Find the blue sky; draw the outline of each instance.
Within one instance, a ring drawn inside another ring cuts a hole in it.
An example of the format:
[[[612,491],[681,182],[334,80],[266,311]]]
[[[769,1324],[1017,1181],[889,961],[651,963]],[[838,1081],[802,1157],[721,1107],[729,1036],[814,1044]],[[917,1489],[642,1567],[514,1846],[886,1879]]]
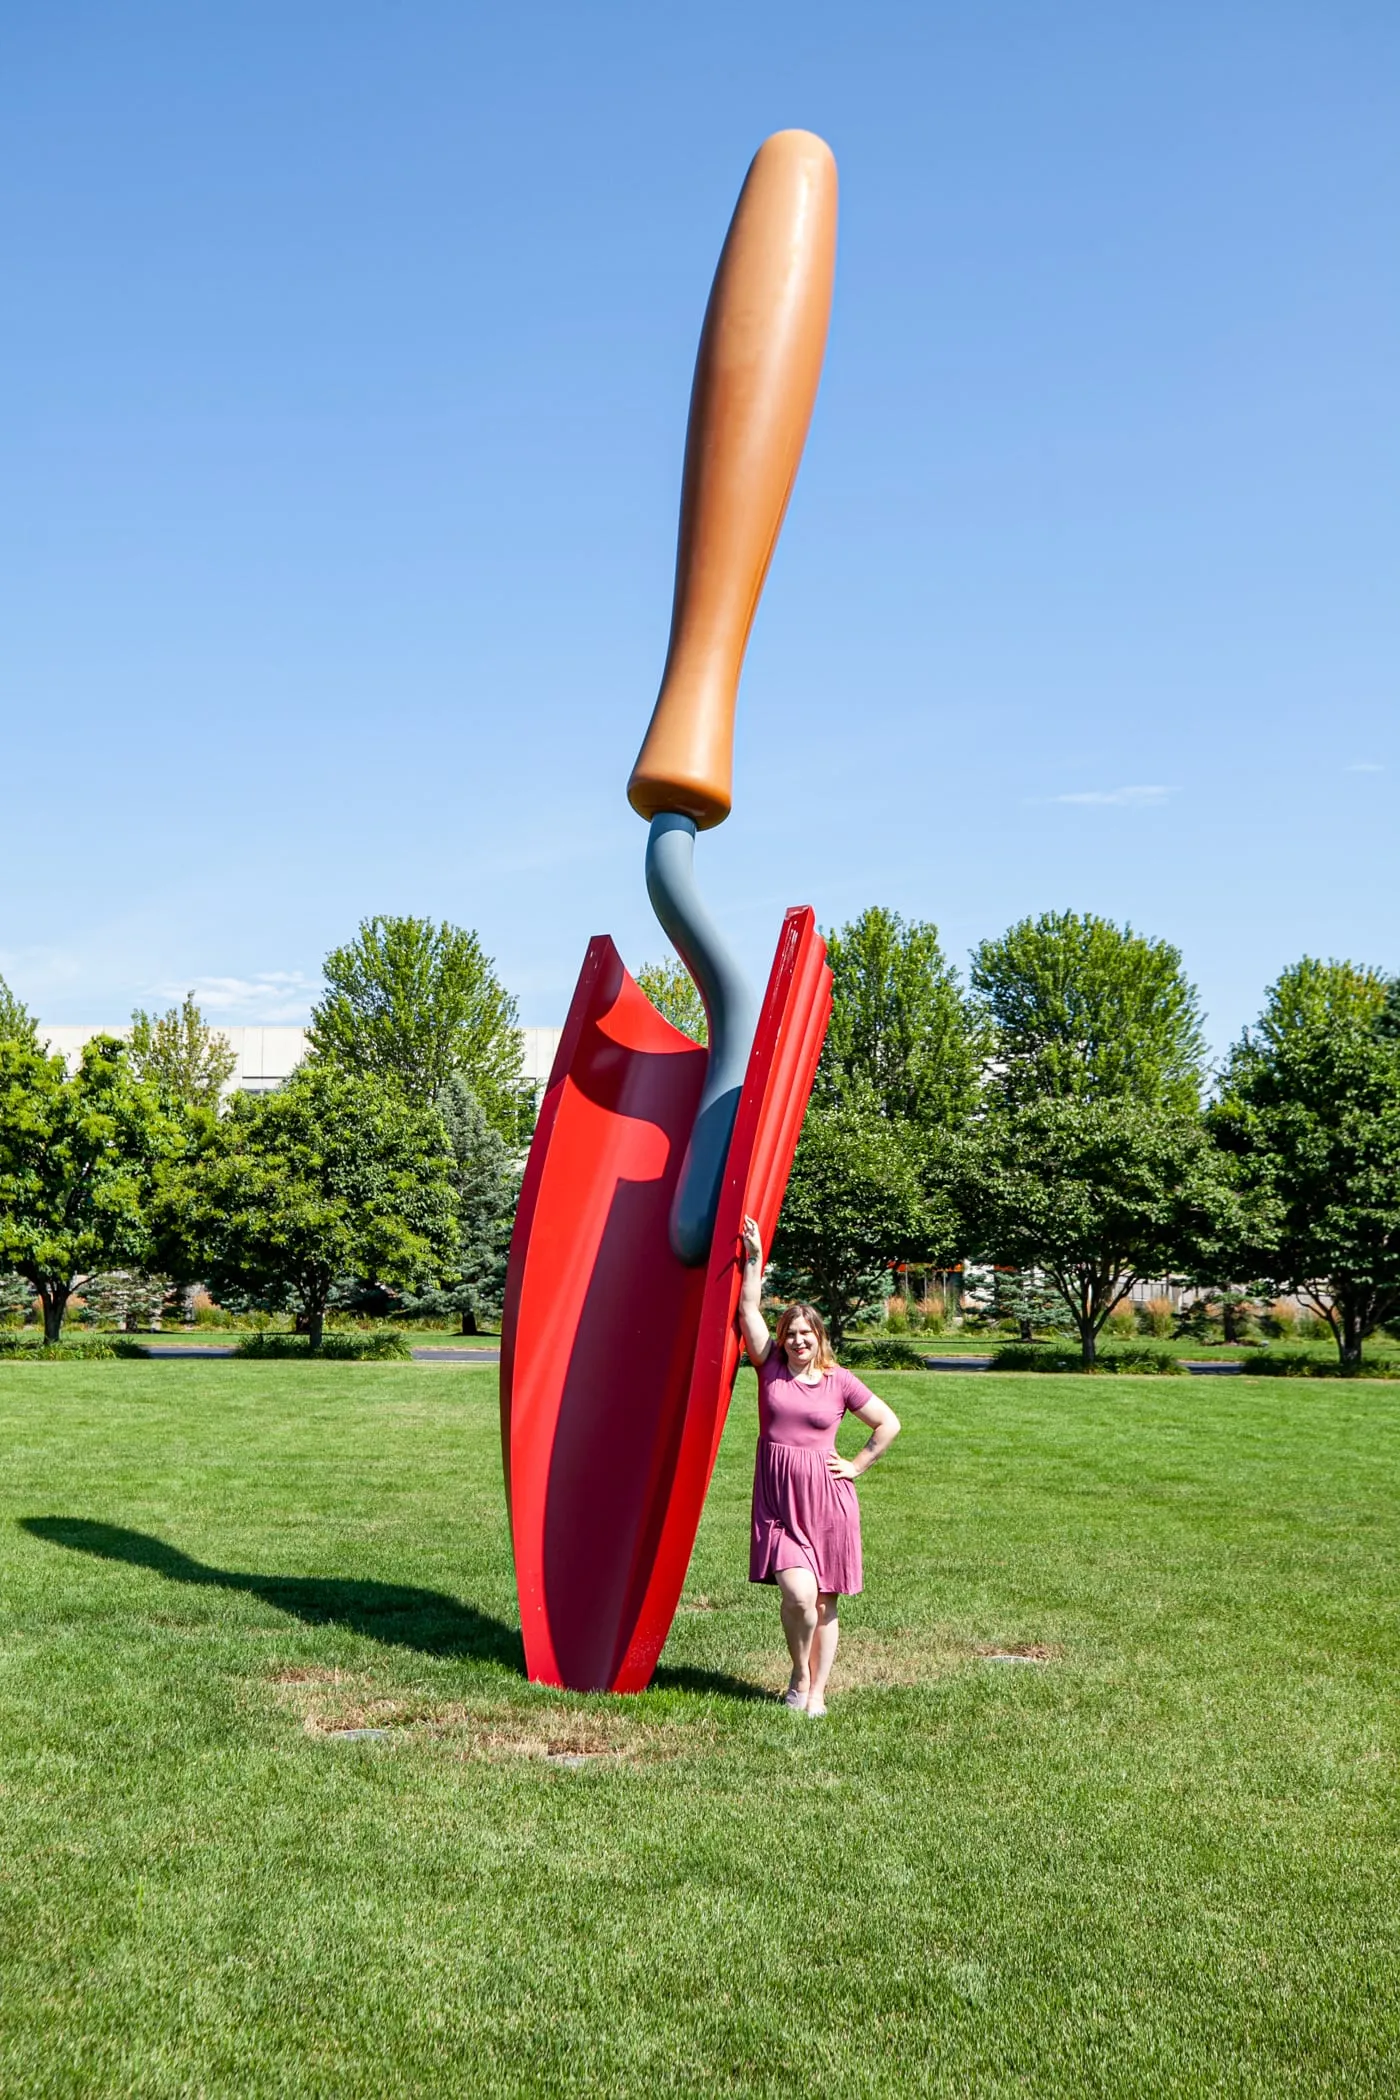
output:
[[[47,1021],[110,1021],[196,986],[216,1019],[272,1022],[305,1014],[323,953],[373,911],[423,912],[477,927],[531,1023],[561,1020],[588,935],[610,930],[633,965],[665,952],[642,891],[643,828],[623,795],[665,653],[684,415],[698,325],[726,222],[751,152],[771,129],[806,124],[831,140],[843,180],[836,305],[823,390],[741,691],[734,816],[700,845],[701,881],[760,978],[785,904],[809,900],[828,926],[876,901],[937,922],[953,958],[1027,912],[1091,908],[1178,943],[1223,1047],[1281,967],[1306,949],[1398,968],[1400,717],[1400,11],[1386,4],[763,5],[295,4],[135,5],[11,5],[0,14],[0,158],[7,320],[0,337],[0,684],[5,756],[0,971]]]

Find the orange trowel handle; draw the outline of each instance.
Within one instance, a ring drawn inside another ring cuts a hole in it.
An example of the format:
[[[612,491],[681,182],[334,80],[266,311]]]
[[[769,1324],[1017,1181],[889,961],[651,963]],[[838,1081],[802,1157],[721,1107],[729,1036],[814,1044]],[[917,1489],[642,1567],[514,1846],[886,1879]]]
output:
[[[744,651],[806,438],[825,349],[835,258],[837,180],[834,158],[822,139],[793,129],[770,136],[754,158],[734,213],[711,292],[698,354],[689,415],[671,634],[663,683],[627,792],[633,808],[648,819],[663,811],[689,815],[702,830],[721,822],[730,810],[734,711]]]

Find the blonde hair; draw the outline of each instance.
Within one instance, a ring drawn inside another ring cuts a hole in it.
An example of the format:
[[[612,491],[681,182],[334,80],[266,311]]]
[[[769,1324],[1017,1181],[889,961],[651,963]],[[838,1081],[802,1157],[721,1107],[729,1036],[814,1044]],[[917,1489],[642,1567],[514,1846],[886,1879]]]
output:
[[[797,1302],[788,1305],[781,1314],[777,1324],[774,1340],[778,1350],[785,1353],[788,1333],[794,1321],[799,1318],[805,1319],[812,1329],[817,1339],[816,1368],[825,1371],[836,1368],[836,1361],[822,1316],[813,1305]]]

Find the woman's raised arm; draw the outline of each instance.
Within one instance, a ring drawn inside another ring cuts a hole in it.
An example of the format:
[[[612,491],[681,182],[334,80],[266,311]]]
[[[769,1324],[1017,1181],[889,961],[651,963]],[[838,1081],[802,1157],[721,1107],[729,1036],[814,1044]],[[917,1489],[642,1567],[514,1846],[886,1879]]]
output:
[[[744,1266],[738,1305],[739,1328],[748,1356],[756,1368],[764,1363],[771,1352],[772,1342],[760,1305],[763,1268],[763,1252],[758,1227],[754,1219],[746,1216],[743,1227]]]

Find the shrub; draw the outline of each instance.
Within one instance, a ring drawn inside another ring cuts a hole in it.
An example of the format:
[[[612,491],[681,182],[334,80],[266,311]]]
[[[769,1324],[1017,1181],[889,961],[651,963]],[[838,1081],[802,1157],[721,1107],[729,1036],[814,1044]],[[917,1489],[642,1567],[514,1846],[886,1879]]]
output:
[[[61,1360],[108,1360],[116,1358],[146,1358],[150,1352],[139,1343],[121,1335],[92,1333],[67,1337],[55,1343],[46,1342],[41,1327],[24,1330],[0,1330],[0,1360],[12,1361]]]
[[[1100,1354],[1096,1368],[1110,1374],[1151,1375],[1175,1377],[1190,1375],[1184,1363],[1170,1352],[1144,1345],[1134,1347],[1112,1348]]]
[[[947,1316],[945,1302],[941,1295],[921,1297],[915,1309],[917,1317],[916,1324],[924,1333],[936,1336],[944,1332]]]
[[[1299,1351],[1272,1351],[1245,1361],[1241,1367],[1242,1373],[1257,1376],[1296,1378],[1333,1378],[1400,1379],[1400,1363],[1381,1359],[1367,1359],[1356,1365],[1344,1366],[1334,1357],[1319,1357]]]
[[[1081,1350],[1062,1344],[1037,1345],[1009,1344],[997,1350],[990,1365],[993,1370],[1057,1373],[1084,1373]],[[1153,1375],[1173,1377],[1189,1375],[1184,1363],[1165,1351],[1142,1345],[1110,1348],[1100,1353],[1091,1375]]]
[[[309,1336],[284,1332],[264,1331],[249,1334],[236,1345],[234,1354],[240,1358],[357,1361],[412,1360],[411,1348],[404,1334],[396,1330],[365,1332],[327,1330],[318,1349],[313,1353]]]
[[[1266,1333],[1272,1338],[1288,1340],[1296,1334],[1298,1323],[1298,1309],[1293,1303],[1285,1299],[1277,1299],[1270,1305],[1262,1323]]]
[[[857,1370],[864,1368],[897,1370],[922,1368],[924,1352],[918,1343],[894,1337],[845,1341],[840,1353],[841,1361],[846,1368]]]
[[[994,1370],[1050,1372],[1055,1371],[1072,1371],[1082,1369],[1081,1353],[1077,1347],[1072,1349],[1063,1344],[1039,1344],[1009,1343],[997,1349],[993,1355],[990,1368]]]
[[[1172,1338],[1175,1326],[1175,1311],[1169,1298],[1158,1296],[1147,1301],[1137,1310],[1141,1332],[1156,1339],[1163,1340]]]
[[[1330,1324],[1322,1317],[1313,1311],[1304,1311],[1298,1319],[1296,1330],[1299,1340],[1334,1340]]]
[[[1207,1293],[1196,1297],[1189,1306],[1183,1305],[1178,1319],[1177,1330],[1178,1338],[1206,1344],[1218,1343],[1222,1338],[1222,1324],[1219,1303]]]
[[[1132,1305],[1123,1301],[1113,1309],[1104,1323],[1102,1331],[1108,1335],[1127,1337],[1133,1335],[1138,1329]]]

